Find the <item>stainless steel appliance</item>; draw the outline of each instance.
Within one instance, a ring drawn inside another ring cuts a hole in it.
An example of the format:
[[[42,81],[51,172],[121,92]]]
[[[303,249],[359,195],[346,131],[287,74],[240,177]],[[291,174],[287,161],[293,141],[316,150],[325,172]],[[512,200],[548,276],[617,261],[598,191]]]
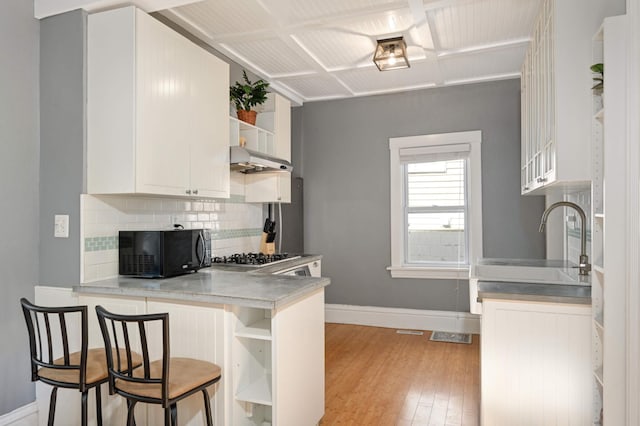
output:
[[[186,230],[180,229],[176,230],[136,231],[119,231],[119,274],[123,275],[146,278],[164,278],[196,271],[201,268],[211,266],[211,242],[209,230],[200,229]]]
[[[212,260],[212,266],[217,267],[235,267],[235,270],[260,271],[262,268],[267,273],[287,275],[310,276],[317,277],[321,277],[321,263],[320,256],[312,255],[291,255],[287,253],[280,253],[269,255],[262,253],[239,253],[228,256],[214,257]]]
[[[239,171],[243,173],[272,172],[274,171],[290,173],[293,169],[291,162],[256,151],[251,150],[238,146],[232,146],[230,149],[230,156],[231,170],[235,171]]]

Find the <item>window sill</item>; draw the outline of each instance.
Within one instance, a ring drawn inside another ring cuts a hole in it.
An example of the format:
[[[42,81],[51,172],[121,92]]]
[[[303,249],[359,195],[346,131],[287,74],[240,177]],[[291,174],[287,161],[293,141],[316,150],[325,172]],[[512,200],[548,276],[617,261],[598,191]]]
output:
[[[391,274],[391,278],[403,278],[426,279],[469,279],[469,267],[467,266],[458,268],[454,267],[419,267],[397,266],[390,266],[386,268]]]

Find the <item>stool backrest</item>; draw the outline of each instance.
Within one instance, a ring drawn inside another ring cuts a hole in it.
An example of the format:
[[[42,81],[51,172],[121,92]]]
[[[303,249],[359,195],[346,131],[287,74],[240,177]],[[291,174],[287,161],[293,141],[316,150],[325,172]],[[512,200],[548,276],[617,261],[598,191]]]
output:
[[[101,306],[97,306],[96,311],[105,346],[109,376],[110,391],[112,394],[119,391],[116,379],[128,382],[146,384],[156,384],[161,386],[162,400],[167,403],[169,395],[168,389],[169,365],[170,354],[169,349],[169,320],[168,313],[147,314],[139,315],[129,315],[115,314],[107,311]],[[161,327],[162,341],[162,366],[160,374],[152,374],[150,366],[151,362],[150,355],[150,343],[147,336],[151,324],[158,322]],[[142,357],[142,365],[133,370],[128,367],[132,362],[132,354],[135,350],[140,350]],[[124,349],[126,360],[122,359],[120,353]]]
[[[34,305],[25,298],[21,298],[21,304],[28,331],[30,352],[32,381],[40,380],[57,386],[70,387],[76,387],[74,383],[60,382],[52,379],[41,377],[38,373],[41,368],[46,368],[54,370],[78,370],[77,387],[83,392],[86,388],[86,369],[88,345],[87,306],[47,307]],[[79,360],[70,356],[73,351],[73,347],[77,345],[77,333],[72,332],[80,324]]]

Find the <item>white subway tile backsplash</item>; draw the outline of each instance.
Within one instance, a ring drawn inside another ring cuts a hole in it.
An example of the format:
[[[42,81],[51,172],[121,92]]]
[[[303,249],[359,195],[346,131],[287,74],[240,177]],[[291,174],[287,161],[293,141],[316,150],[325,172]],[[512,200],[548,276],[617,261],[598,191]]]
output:
[[[212,251],[215,256],[228,255],[237,252],[257,251],[259,248],[262,224],[262,205],[244,203],[244,192],[235,192],[229,200],[203,201],[187,201],[180,199],[125,196],[102,196],[82,195],[82,210],[81,215],[83,247],[83,281],[88,282],[118,276],[118,261],[117,238],[119,230],[139,230],[172,229],[174,223],[179,223],[187,229],[206,228],[212,230]]]

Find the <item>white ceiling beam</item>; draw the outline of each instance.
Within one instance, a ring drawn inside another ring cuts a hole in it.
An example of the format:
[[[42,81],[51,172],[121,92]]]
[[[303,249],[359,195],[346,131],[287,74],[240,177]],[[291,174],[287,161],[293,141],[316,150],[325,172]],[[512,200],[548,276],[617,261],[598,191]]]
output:
[[[526,37],[528,38],[523,38],[482,45],[471,46],[459,49],[443,50],[437,53],[437,57],[445,57],[469,54],[473,54],[481,52],[505,49],[521,46],[525,46],[529,44],[532,38]]]
[[[511,73],[495,74],[491,75],[474,77],[463,79],[454,79],[445,81],[446,86],[458,85],[494,81],[511,79],[520,78],[521,75],[520,72]]]
[[[437,58],[432,55],[440,50],[440,44],[438,35],[435,30],[435,24],[433,19],[426,10],[422,0],[408,0],[410,10],[411,10],[416,29],[420,37],[420,41],[425,54],[426,59],[433,63],[435,79],[438,85],[442,84],[444,80],[442,69]],[[433,49],[429,48],[426,40],[427,32],[429,32],[433,46]],[[441,3],[445,2],[437,2]]]
[[[91,12],[129,5],[133,5],[148,13],[160,10],[181,6],[192,3],[198,2],[203,0],[131,0],[127,1],[117,0],[34,0],[34,17],[40,19],[77,9],[82,9]]]

